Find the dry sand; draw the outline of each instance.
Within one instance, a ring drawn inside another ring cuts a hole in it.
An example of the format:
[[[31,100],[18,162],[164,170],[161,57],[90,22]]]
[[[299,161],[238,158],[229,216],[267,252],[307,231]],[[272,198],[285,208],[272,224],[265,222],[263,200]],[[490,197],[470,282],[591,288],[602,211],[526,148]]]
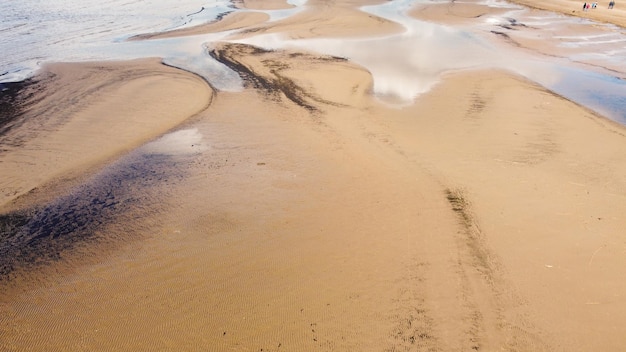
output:
[[[173,168],[183,176],[174,182],[152,184],[154,196],[119,215],[122,220],[99,229],[103,236],[133,238],[131,231],[141,231],[136,240],[124,240],[98,256],[97,250],[62,253],[61,259],[25,279],[10,281],[0,296],[0,350],[214,350],[279,351],[283,350],[368,351],[563,351],[620,350],[626,329],[626,238],[622,229],[626,227],[626,129],[510,73],[492,70],[454,73],[407,108],[398,109],[384,105],[371,96],[372,80],[366,69],[337,58],[286,51],[265,52],[239,44],[217,44],[212,54],[246,74],[248,84],[244,92],[216,94],[187,74],[149,64],[142,78],[122,78],[119,70],[137,70],[134,62],[99,71],[105,78],[91,77],[77,82],[75,92],[43,84],[41,95],[68,94],[63,98],[40,102],[70,113],[68,120],[41,131],[27,143],[57,141],[57,134],[67,133],[61,159],[75,160],[71,150],[83,148],[84,161],[37,169],[56,175],[92,173],[106,161],[185,120],[211,102],[209,107],[179,128],[201,136],[205,151],[178,155]],[[80,141],[88,126],[69,128],[103,111],[122,119],[127,108],[140,123],[158,112],[181,113],[178,118],[118,142],[116,133],[108,134],[98,149]],[[323,25],[337,21],[332,14],[350,10],[347,2],[338,2],[344,10],[320,9],[283,26],[298,33],[315,33],[303,18],[324,18]],[[101,81],[109,82],[104,101],[88,99],[77,113],[70,100]],[[25,173],[20,194],[49,183],[51,178]],[[4,205],[4,212],[27,207],[39,198],[29,194]],[[50,70],[63,80],[84,71],[89,65],[66,65],[62,71]],[[28,163],[38,164],[49,158],[49,144],[29,153]],[[168,86],[181,93],[168,103],[161,104]],[[384,22],[364,17],[350,18],[365,27]],[[151,216],[133,216],[140,208],[160,208]],[[16,169],[2,166],[0,180]],[[153,80],[166,82],[152,90]],[[136,86],[146,79],[150,88]],[[19,154],[16,148],[1,157]]]

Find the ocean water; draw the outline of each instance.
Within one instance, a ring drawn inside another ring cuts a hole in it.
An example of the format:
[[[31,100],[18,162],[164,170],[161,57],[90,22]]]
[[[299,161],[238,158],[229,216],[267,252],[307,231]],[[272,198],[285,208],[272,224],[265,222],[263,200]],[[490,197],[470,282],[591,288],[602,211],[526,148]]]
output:
[[[363,11],[400,23],[405,28],[404,32],[379,37],[294,39],[284,34],[258,35],[240,41],[269,49],[296,48],[347,58],[369,70],[374,78],[374,93],[383,100],[408,105],[418,96],[437,84],[446,72],[468,69],[491,67],[512,71],[538,83],[555,92],[626,125],[626,45],[626,31],[618,27],[543,11],[530,10],[504,1],[488,0],[478,3],[507,12],[478,18],[473,23],[456,26],[425,22],[409,17],[405,12],[421,0],[392,0],[379,5],[363,7]],[[208,56],[205,49],[210,43],[225,40],[234,31],[176,38],[135,41],[126,41],[131,36],[197,25],[215,20],[219,16],[237,10],[229,0],[145,0],[141,1],[121,0],[0,1],[0,83],[23,80],[33,74],[43,63],[56,61],[119,60],[147,57],[161,57],[165,63],[200,74],[219,90],[238,91],[243,85],[237,74]],[[286,10],[263,11],[270,16],[269,22],[282,20],[306,8],[306,0],[287,0],[294,8]],[[503,45],[503,37],[544,47],[544,52],[520,49],[510,45]]]
[[[168,30],[203,23],[213,20],[219,15],[233,10],[231,2],[223,0],[56,0],[24,0],[18,1],[2,0],[0,6],[0,82],[20,81],[29,76],[45,62],[56,61],[77,61],[125,58],[128,54],[121,50],[121,54],[113,44],[124,42],[128,37],[139,34]]]

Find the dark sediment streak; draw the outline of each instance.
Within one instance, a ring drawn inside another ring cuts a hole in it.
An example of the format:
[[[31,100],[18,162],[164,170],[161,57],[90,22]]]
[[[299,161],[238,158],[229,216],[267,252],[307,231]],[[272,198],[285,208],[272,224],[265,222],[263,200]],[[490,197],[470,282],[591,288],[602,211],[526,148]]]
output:
[[[175,169],[170,158],[162,155],[140,155],[135,157],[130,156],[108,168],[71,192],[52,201],[46,205],[0,214],[0,281],[10,281],[19,270],[31,271],[72,254],[72,249],[79,245],[92,244],[103,242],[111,243],[132,240],[143,226],[141,220],[148,217],[153,217],[159,208],[154,205],[163,193],[156,190],[158,185],[166,184],[180,177],[171,172]]]
[[[292,80],[280,72],[290,67],[284,62],[279,63],[268,60],[264,63],[269,69],[270,75],[265,76],[253,70],[242,62],[239,57],[267,54],[273,52],[260,48],[244,44],[230,43],[228,44],[223,44],[221,48],[215,48],[208,50],[209,55],[225,65],[239,74],[247,86],[251,86],[256,89],[266,92],[267,96],[279,101],[281,93],[288,99],[297,105],[312,112],[318,112],[320,109],[309,101],[332,105],[336,105],[335,103],[323,100],[298,85]],[[325,56],[323,57],[311,57],[310,60],[318,60],[342,62],[347,60],[339,57]],[[304,56],[304,54],[295,54]]]
[[[200,7],[202,8],[198,11],[193,13],[188,14],[187,17],[195,15],[200,13],[206,10],[205,9],[204,7]]]
[[[300,106],[310,111],[315,111],[318,109],[306,101],[302,93],[305,93],[289,79],[276,75],[274,70],[275,77],[271,78],[265,77],[255,72],[244,64],[237,60],[236,55],[257,55],[271,52],[260,48],[242,44],[227,44],[224,48],[219,50],[215,49],[209,51],[210,56],[222,63],[239,74],[247,85],[266,92],[270,96],[278,100],[277,94],[282,93],[290,100]]]
[[[21,128],[29,121],[36,120],[42,123],[59,112],[53,106],[47,106],[43,109],[38,109],[34,107],[47,97],[40,92],[47,91],[47,86],[53,86],[55,75],[49,72],[47,72],[20,82],[0,83],[0,153],[8,147],[19,147],[25,141],[36,134],[35,129],[29,127],[25,128]]]
[[[13,129],[22,125],[25,119],[26,112],[45,97],[41,92],[46,90],[48,86],[53,86],[55,75],[49,72],[47,72],[37,76],[37,77],[18,82],[0,83],[0,137],[4,136]],[[36,111],[35,115],[45,112],[43,111]],[[50,111],[55,112],[51,107],[47,107]]]

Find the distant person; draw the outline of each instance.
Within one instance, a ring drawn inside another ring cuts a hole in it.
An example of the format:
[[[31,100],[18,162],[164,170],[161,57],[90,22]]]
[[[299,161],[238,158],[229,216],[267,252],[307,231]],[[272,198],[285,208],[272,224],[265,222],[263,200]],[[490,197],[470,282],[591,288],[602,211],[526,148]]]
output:
[[[615,1],[613,0],[611,0],[609,3],[609,4],[608,8],[610,9],[614,9],[613,8],[615,4]]]
[[[587,5],[586,1],[583,5],[583,11],[586,11]]]

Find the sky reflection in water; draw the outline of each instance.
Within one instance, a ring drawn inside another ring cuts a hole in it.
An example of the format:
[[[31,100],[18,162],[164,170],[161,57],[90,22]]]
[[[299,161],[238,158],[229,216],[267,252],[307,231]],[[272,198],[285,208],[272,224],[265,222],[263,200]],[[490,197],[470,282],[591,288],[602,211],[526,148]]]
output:
[[[613,76],[609,71],[590,71],[572,66],[571,59],[541,56],[511,48],[504,51],[502,45],[494,45],[495,40],[464,29],[421,21],[410,17],[406,13],[415,3],[410,0],[397,0],[380,5],[361,7],[364,11],[401,24],[405,29],[403,33],[371,38],[323,38],[294,40],[280,34],[261,35],[237,41],[269,49],[294,48],[347,58],[369,70],[374,80],[374,93],[384,101],[409,105],[416,97],[432,88],[445,72],[474,68],[498,68],[514,72],[534,81],[555,92],[590,108],[621,123],[626,124],[626,82]],[[484,4],[494,7],[509,8],[519,12],[520,6],[491,1]],[[495,24],[508,22],[507,13],[502,15],[502,19],[490,18]],[[612,40],[623,41],[626,36],[618,34]],[[614,60],[610,55],[604,55],[607,62]]]
[[[599,112],[626,125],[626,81],[615,78],[610,71],[576,65],[573,60],[591,58],[596,63],[611,65],[624,60],[626,51],[621,44],[626,40],[626,34],[610,29],[608,34],[587,34],[579,36],[554,38],[554,46],[573,47],[576,51],[563,58],[543,56],[511,47],[505,47],[491,31],[524,11],[522,7],[494,0],[487,0],[481,4],[511,10],[507,13],[487,16],[468,27],[453,27],[416,20],[405,13],[415,5],[415,0],[395,0],[378,5],[362,7],[363,11],[401,24],[405,28],[402,33],[366,38],[342,38],[290,39],[284,34],[260,35],[237,41],[269,49],[292,48],[347,58],[369,70],[373,77],[375,95],[384,101],[402,105],[411,103],[416,97],[432,88],[446,72],[476,68],[497,68],[512,71],[538,83],[553,91]],[[177,38],[127,42],[126,38],[153,28],[164,29],[160,11],[145,15],[155,17],[147,28],[132,23],[139,20],[128,15],[128,25],[120,24],[119,18],[111,30],[105,22],[82,31],[78,26],[70,37],[63,39],[62,33],[48,30],[39,39],[42,45],[20,44],[21,20],[17,19],[13,22],[17,29],[4,32],[4,40],[17,49],[9,51],[0,65],[6,72],[0,81],[23,79],[27,73],[35,70],[42,61],[62,61],[121,60],[148,57],[163,57],[164,63],[200,74],[219,90],[234,91],[242,90],[242,81],[236,73],[214,60],[207,54],[206,47],[213,43],[226,40],[233,31]],[[171,28],[187,27],[212,21],[220,14],[235,11],[251,11],[234,9],[227,0],[204,1],[205,6],[198,8],[170,23]],[[573,24],[572,18],[542,11],[539,15],[526,16],[527,23],[541,32]],[[306,0],[288,0],[294,7],[290,9],[265,11],[270,17],[270,21],[279,21],[306,9]],[[70,18],[91,15],[90,7],[78,7]],[[49,18],[50,26],[67,21],[67,17]],[[598,42],[606,46],[607,40],[614,44],[604,51],[597,50]],[[113,4],[135,4],[128,0],[109,0]],[[18,47],[38,49],[22,52]],[[50,40],[54,36],[62,37],[58,42]],[[201,0],[190,0],[194,5]]]

